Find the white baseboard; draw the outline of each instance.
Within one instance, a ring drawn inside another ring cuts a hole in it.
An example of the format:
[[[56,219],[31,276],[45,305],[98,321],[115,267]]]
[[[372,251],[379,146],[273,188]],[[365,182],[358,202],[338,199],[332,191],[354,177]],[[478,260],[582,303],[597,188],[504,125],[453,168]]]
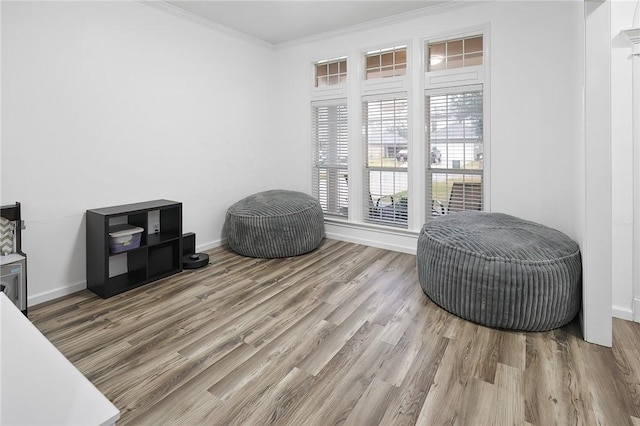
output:
[[[390,244],[374,240],[350,236],[336,233],[326,232],[326,238],[347,242],[365,245],[382,249],[393,251],[406,253],[416,255],[416,249],[394,244]]]
[[[613,305],[612,308],[612,315],[613,317],[625,320],[632,321],[634,320],[633,315],[633,311],[632,309]]]
[[[635,298],[633,299],[632,308],[632,319],[635,323],[636,322],[640,323],[640,300],[639,298]]]
[[[226,244],[227,243],[227,239],[226,238],[222,238],[222,239],[207,243],[198,245],[196,246],[196,250],[197,252],[201,252],[209,250]]]
[[[33,307],[42,303],[52,300],[83,290],[87,288],[85,280],[82,282],[63,287],[61,287],[51,290],[33,295],[29,295],[27,299],[27,303],[29,308]]]
[[[37,305],[77,292],[87,288],[85,280],[81,282],[77,283],[36,294],[30,294],[27,301],[29,309]],[[209,250],[220,246],[226,244],[226,238],[223,239],[199,245],[195,248],[199,252]]]
[[[367,229],[362,229],[350,224],[346,225],[341,224],[325,223],[325,234],[326,238],[370,246],[415,255],[417,250],[417,240],[418,236],[412,234],[400,235],[393,232],[382,233],[378,231],[374,231]],[[227,244],[227,237],[222,239],[202,244],[196,246],[196,251],[201,252],[213,249]]]
[[[383,230],[370,228],[365,225],[363,226],[349,223],[325,222],[325,235],[327,238],[370,246],[383,249],[416,255],[417,247],[418,234],[406,231]]]

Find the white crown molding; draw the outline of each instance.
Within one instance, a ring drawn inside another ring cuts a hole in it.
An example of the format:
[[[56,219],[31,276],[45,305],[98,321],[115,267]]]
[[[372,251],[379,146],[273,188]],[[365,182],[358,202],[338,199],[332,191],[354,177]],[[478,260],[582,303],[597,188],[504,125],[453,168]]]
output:
[[[434,5],[358,24],[347,27],[276,44],[273,44],[185,10],[173,5],[164,0],[134,0],[135,2],[200,25],[270,49],[279,49],[348,34],[392,24],[429,15],[441,14],[468,6],[495,2],[499,0],[445,0],[441,3]]]
[[[631,29],[622,31],[626,36],[634,45],[639,44],[640,44],[640,28],[633,28],[635,29]]]
[[[418,9],[350,26],[314,35],[280,43],[273,46],[277,49],[305,44],[311,42],[324,40],[330,38],[393,24],[429,15],[433,15],[445,13],[473,5],[492,3],[499,0],[445,0],[444,2]]]
[[[177,17],[226,34],[273,50],[275,46],[273,44],[247,34],[190,12],[173,5],[163,0],[134,0],[135,2],[161,11]]]

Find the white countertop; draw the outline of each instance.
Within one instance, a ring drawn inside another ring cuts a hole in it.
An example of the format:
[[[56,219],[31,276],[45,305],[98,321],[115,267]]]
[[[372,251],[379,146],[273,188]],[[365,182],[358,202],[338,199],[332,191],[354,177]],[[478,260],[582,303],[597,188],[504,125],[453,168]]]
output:
[[[119,410],[78,370],[63,356],[11,302],[4,294],[0,292],[0,425],[113,425],[119,417]]]
[[[19,254],[15,253],[10,253],[12,254],[5,255],[1,255],[0,258],[0,265],[10,264],[11,263],[25,259],[25,257]]]

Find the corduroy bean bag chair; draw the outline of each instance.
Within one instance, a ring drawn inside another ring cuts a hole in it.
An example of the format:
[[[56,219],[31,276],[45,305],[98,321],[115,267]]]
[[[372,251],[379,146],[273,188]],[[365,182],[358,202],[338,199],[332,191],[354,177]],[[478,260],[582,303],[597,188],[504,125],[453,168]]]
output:
[[[417,263],[420,284],[424,292],[437,304],[453,314],[474,322],[497,328],[532,331],[550,330],[565,325],[575,317],[581,305],[581,258],[578,245],[563,233],[539,224],[504,214],[480,212],[459,212],[430,219],[423,227],[418,240]]]
[[[322,208],[318,200],[304,193],[284,190],[271,190],[251,195],[239,201],[230,207],[226,213],[225,228],[228,243],[232,250],[244,256],[260,258],[270,258],[289,257],[303,254],[311,251],[318,247],[324,236],[324,221]]]

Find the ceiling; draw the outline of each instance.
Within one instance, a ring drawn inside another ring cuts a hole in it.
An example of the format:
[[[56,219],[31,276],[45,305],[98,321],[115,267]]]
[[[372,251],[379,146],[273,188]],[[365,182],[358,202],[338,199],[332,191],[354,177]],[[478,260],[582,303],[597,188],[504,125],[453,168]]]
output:
[[[405,1],[254,1],[221,1],[209,0],[205,1],[175,0],[166,2],[185,11],[274,45],[333,31],[396,15],[403,14],[450,1],[451,0]]]

